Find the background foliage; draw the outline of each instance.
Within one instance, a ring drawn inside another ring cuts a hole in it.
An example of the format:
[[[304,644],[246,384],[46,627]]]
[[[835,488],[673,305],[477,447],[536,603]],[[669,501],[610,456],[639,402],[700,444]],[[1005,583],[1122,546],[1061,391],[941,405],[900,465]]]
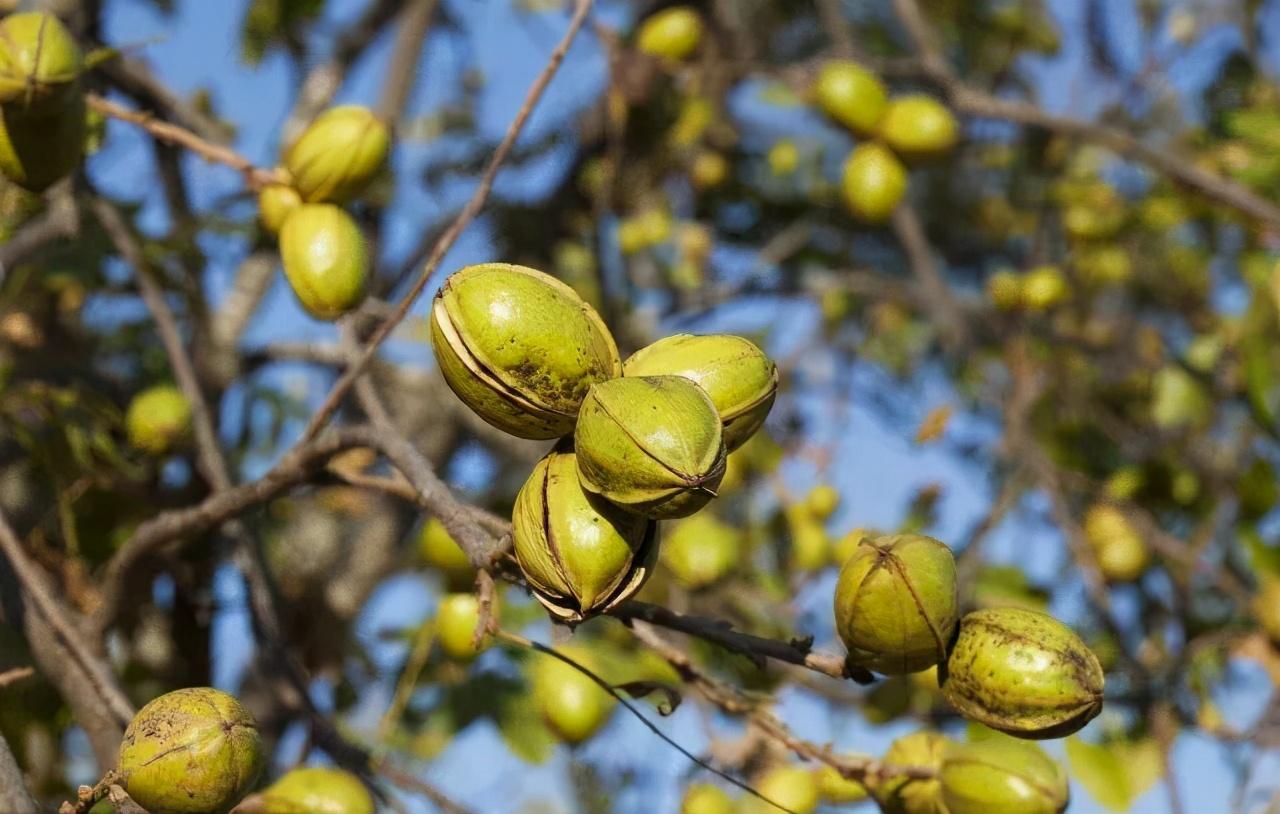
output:
[[[512,152],[485,209],[441,267],[499,258],[554,272],[597,304],[627,353],[663,334],[728,330],[753,336],[779,361],[784,382],[764,439],[742,452],[741,481],[714,509],[745,540],[731,578],[696,591],[661,571],[641,598],[781,642],[812,635],[820,651],[837,652],[829,606],[841,540],[857,528],[921,530],[958,551],[966,608],[1007,603],[1049,608],[1083,634],[1108,665],[1108,710],[1055,752],[1077,780],[1075,810],[1274,810],[1280,716],[1280,545],[1274,513],[1280,457],[1280,3],[1255,0],[716,1],[700,6],[709,30],[696,58],[672,68],[635,53],[629,35],[656,4],[601,1]],[[214,683],[247,699],[275,747],[276,767],[343,756],[337,731],[477,811],[673,811],[693,766],[623,713],[580,748],[559,746],[533,710],[521,667],[539,655],[495,648],[469,666],[412,652],[445,581],[418,557],[423,508],[363,436],[334,444],[357,449],[234,512],[265,551],[260,575],[232,525],[201,524],[118,570],[119,552],[146,520],[206,501],[217,482],[191,448],[159,461],[128,448],[120,422],[132,395],[175,374],[140,281],[152,277],[176,316],[236,484],[276,471],[351,354],[410,287],[434,242],[474,190],[481,171],[566,24],[568,8],[555,0],[252,0],[246,3],[51,1],[84,39],[123,51],[92,74],[92,89],[273,166],[280,145],[333,99],[364,102],[398,124],[393,167],[356,209],[378,259],[375,299],[338,329],[306,318],[279,277],[274,241],[260,229],[245,178],[113,120],[79,177],[41,198],[0,186],[0,505],[50,589],[105,659],[135,706],[169,688]],[[51,804],[97,776],[112,736],[73,665],[0,558],[0,729],[33,788]],[[911,167],[908,201],[884,226],[852,220],[839,197],[840,166],[855,142],[805,101],[816,67],[833,56],[852,56],[881,74],[894,92],[925,91],[947,102],[963,122],[964,142],[942,160]],[[441,384],[425,340],[425,295],[380,352],[367,377],[400,431],[463,500],[503,516],[542,448],[484,427]],[[763,699],[804,739],[878,755],[895,736],[926,726],[965,733],[925,681],[893,678],[866,688],[673,635],[702,669]],[[686,687],[682,707],[657,725],[692,751],[748,778],[788,750]],[[1135,580],[1109,580],[1085,522],[1100,502],[1117,505],[1150,556]],[[572,639],[595,642],[619,682],[675,678],[621,623],[607,618],[582,626]],[[567,639],[519,590],[503,593],[503,626],[548,643]],[[820,484],[842,497],[818,532],[796,507]],[[723,184],[695,184],[696,161],[712,152],[728,161]],[[314,705],[288,686],[274,641],[286,642]],[[362,426],[370,403],[350,397],[333,424]],[[1026,293],[1047,267],[1061,275],[1051,297]],[[421,790],[393,792],[408,810],[433,810]],[[262,588],[278,591],[278,628],[264,618]],[[381,722],[398,686],[408,689],[400,715]],[[124,244],[101,202],[122,215]]]

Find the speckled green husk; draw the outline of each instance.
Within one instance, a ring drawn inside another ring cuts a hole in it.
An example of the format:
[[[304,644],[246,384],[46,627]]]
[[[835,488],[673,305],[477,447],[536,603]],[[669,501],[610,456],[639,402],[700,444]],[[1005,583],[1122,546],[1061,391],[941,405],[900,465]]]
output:
[[[939,672],[940,686],[948,702],[965,717],[1018,737],[1037,739],[1065,737],[1081,728],[1101,711],[1103,703],[1104,673],[1095,655],[1072,630],[1048,615],[1018,608],[1004,607],[971,612],[961,620],[958,635],[946,662]]]
[[[721,422],[711,399],[701,387],[682,376],[654,376],[615,379],[592,386],[582,405],[575,437],[579,474],[584,488],[632,512],[657,519],[689,516],[701,508],[714,496],[724,474],[726,456]]]
[[[377,175],[385,164],[390,146],[390,135],[386,126],[367,108],[349,105],[336,107],[323,112],[299,137],[284,154],[283,162],[292,179],[292,185],[305,201],[343,203],[357,196]]]
[[[86,133],[86,112],[82,96],[77,94],[52,114],[29,114],[12,107],[0,108],[0,171],[9,181],[32,192],[42,192],[72,172],[83,158]]]
[[[61,109],[78,90],[78,80],[83,68],[83,60],[80,48],[60,21],[52,15],[39,12],[10,14],[0,21],[0,105],[35,114],[48,115]]]
[[[849,651],[849,661],[854,665],[883,674],[896,675],[924,670],[945,658],[946,647],[954,631],[958,615],[954,559],[947,545],[924,535],[908,534],[864,539],[841,570],[835,594],[834,607],[837,630]]]
[[[1001,737],[961,744],[953,744],[947,749],[940,775],[943,797],[950,814],[1057,814],[1064,811],[1069,801],[1069,788],[1067,778],[1061,767],[1037,746],[1031,743]]]
[[[732,335],[712,335],[700,336],[681,334],[662,339],[636,352],[623,365],[625,376],[679,375],[694,381],[706,391],[721,416],[726,452],[732,452],[743,444],[762,426],[775,400],[778,383],[777,367],[755,344],[744,338]]]
[[[884,814],[949,814],[942,799],[941,783],[936,779],[919,779],[899,776],[887,779],[875,785],[871,790]],[[921,731],[901,737],[894,741],[883,757],[883,763],[894,766],[906,766],[939,769],[950,742],[939,733]]]
[[[188,688],[162,695],[144,706],[126,729],[116,767],[123,777],[122,784],[131,797],[151,814],[222,814],[238,803],[256,781],[264,765],[262,745],[254,718],[234,697],[212,688]]]
[[[568,444],[562,444],[537,464],[518,495],[513,510],[513,539],[517,560],[536,597],[555,615],[568,621],[577,621],[613,607],[635,593],[651,573],[658,549],[657,523],[627,512],[583,490],[578,476],[576,457]]]
[[[260,814],[375,814],[375,801],[363,783],[352,773],[338,769],[321,767],[306,767],[289,771],[261,793],[262,808]]]
[[[358,307],[365,297],[369,263],[365,241],[355,221],[339,207],[329,204],[303,204],[288,214],[280,231],[279,241],[284,273],[300,303],[315,318],[325,320],[333,320]]]
[[[446,280],[435,297],[431,314],[431,342],[445,380],[462,401],[487,422],[519,438],[544,439],[562,437],[572,431],[582,402],[591,384],[622,375],[622,365],[613,337],[597,314],[571,287],[535,269],[510,264],[490,263],[463,268]]]

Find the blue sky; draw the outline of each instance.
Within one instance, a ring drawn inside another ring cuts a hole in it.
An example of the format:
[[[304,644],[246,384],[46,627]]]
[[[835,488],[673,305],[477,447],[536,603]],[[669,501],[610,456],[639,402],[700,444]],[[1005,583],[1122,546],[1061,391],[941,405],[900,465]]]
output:
[[[836,361],[818,354],[804,362],[805,391],[791,394],[800,410],[815,419],[814,442],[832,446],[841,465],[824,474],[846,497],[831,527],[894,526],[909,498],[920,486],[938,481],[946,487],[936,536],[957,540],[984,510],[990,498],[984,474],[959,461],[945,446],[915,447],[909,433],[930,409],[952,399],[944,379],[928,376],[909,393],[896,393],[904,411],[892,419],[862,403],[861,393],[896,387],[885,376],[863,364],[837,379]],[[178,13],[167,19],[141,1],[111,3],[106,36],[116,45],[144,44],[143,54],[178,92],[212,89],[216,105],[239,127],[236,147],[260,165],[272,164],[295,79],[282,57],[271,56],[256,70],[239,64],[238,26],[245,0],[177,0]],[[619,812],[675,811],[679,782],[691,769],[685,761],[627,716],[618,714],[606,733],[573,757],[565,749],[548,765],[532,769],[509,755],[492,729],[479,725],[464,733],[440,759],[422,770],[425,776],[477,810],[502,814],[536,800],[565,799],[567,761],[582,758],[606,766],[645,766],[653,775],[619,800]],[[432,31],[411,113],[423,116],[456,98],[459,66],[476,58],[486,81],[479,109],[480,133],[492,140],[500,135],[564,25],[558,14],[528,15],[516,23],[511,0],[444,0],[462,31]],[[1050,6],[1062,25],[1063,51],[1051,59],[1030,59],[1023,67],[1049,109],[1088,117],[1111,99],[1109,85],[1086,71],[1080,0],[1051,0]],[[144,202],[143,225],[162,230],[166,222],[159,186],[150,174],[150,151],[135,131],[113,122],[107,148],[90,162],[92,177],[115,196]],[[811,302],[768,300],[728,309],[685,329],[743,331],[771,328],[769,352],[781,357],[818,343],[819,320]],[[598,95],[604,83],[604,55],[590,36],[580,38],[528,128],[527,139],[567,126],[567,117]],[[870,728],[855,714],[833,712],[803,693],[786,692],[780,710],[802,736],[858,751],[879,752],[911,725]],[[1174,753],[1188,812],[1225,812],[1235,779],[1221,749],[1199,737],[1184,734]],[[1023,510],[997,530],[990,548],[992,557],[1024,566],[1038,580],[1055,581],[1066,566],[1056,532]],[[400,257],[422,226],[456,207],[471,192],[470,182],[459,181],[428,193],[412,182],[400,184],[386,251]],[[248,655],[241,586],[234,572],[223,571],[215,586],[223,607],[214,640],[217,683],[233,688]],[[393,579],[376,593],[358,628],[364,636],[426,616],[435,603],[431,581],[411,574]],[[253,344],[278,338],[332,340],[333,328],[305,316],[278,280],[246,339]],[[735,99],[734,114],[757,125],[762,150],[776,137],[792,134],[830,144],[845,139],[812,117],[773,109],[745,90]],[[1212,79],[1221,60],[1239,41],[1239,32],[1223,27],[1204,32],[1199,43],[1163,67],[1183,94],[1194,92]],[[1140,71],[1139,20],[1131,0],[1108,2],[1105,28],[1124,73]],[[524,171],[501,176],[497,195],[536,201],[563,173],[567,149]],[[207,238],[206,290],[216,303],[248,248],[241,241]],[[339,100],[373,103],[390,52],[384,37],[356,67]],[[207,207],[240,188],[235,173],[188,158],[187,166],[197,207]],[[811,586],[797,598],[803,628],[831,646],[828,579]],[[400,179],[416,179],[425,163],[460,146],[447,140],[438,144],[399,144],[393,161]],[[481,217],[444,262],[445,270],[492,258],[487,225]],[[662,724],[667,732],[696,753],[707,744],[702,722],[690,704]],[[271,374],[275,381],[314,401],[326,390],[326,380],[312,369],[282,367]],[[1245,721],[1256,706],[1260,678],[1241,665],[1245,689],[1225,700],[1228,719]],[[397,339],[387,351],[407,364],[432,364],[426,344]],[[331,0],[327,32],[359,13],[363,0]],[[851,407],[835,416],[823,392],[837,381],[847,383]],[[387,699],[386,687],[369,692],[355,724],[375,719]],[[1266,2],[1272,66],[1280,39],[1280,1]],[[989,440],[996,429],[959,415],[951,431]],[[1079,589],[1067,586],[1054,609],[1068,618],[1081,607]],[[1163,788],[1157,788],[1140,801],[1135,812],[1168,811]],[[819,475],[801,465],[791,465],[787,477],[799,490]],[[381,665],[391,673],[404,655],[393,647],[375,648]],[[603,3],[600,13],[613,23],[626,20],[624,3]],[[1099,811],[1083,791],[1076,788],[1073,812]],[[236,392],[223,404],[230,431],[234,429]],[[102,304],[102,319],[120,316],[116,306]],[[1106,714],[1089,728],[1094,734],[1110,722]],[[269,462],[251,462],[246,476]],[[720,262],[742,260],[725,253]]]

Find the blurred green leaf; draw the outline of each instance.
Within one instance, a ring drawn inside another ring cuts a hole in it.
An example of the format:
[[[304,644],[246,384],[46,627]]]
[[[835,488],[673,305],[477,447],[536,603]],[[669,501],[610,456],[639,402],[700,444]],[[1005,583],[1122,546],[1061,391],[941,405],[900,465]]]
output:
[[[1163,761],[1159,745],[1152,739],[1130,742],[1123,741],[1105,745],[1090,744],[1077,737],[1070,737],[1066,743],[1066,751],[1073,776],[1103,808],[1117,812],[1128,811],[1139,797],[1152,787],[1163,774]]]

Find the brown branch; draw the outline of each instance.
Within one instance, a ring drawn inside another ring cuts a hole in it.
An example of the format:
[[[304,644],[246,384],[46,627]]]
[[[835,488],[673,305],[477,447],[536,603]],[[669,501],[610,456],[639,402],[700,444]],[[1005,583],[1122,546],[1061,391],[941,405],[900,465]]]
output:
[[[45,582],[45,577],[27,555],[4,515],[0,511],[0,552],[8,562],[25,595],[29,597],[36,610],[52,629],[61,645],[73,660],[75,669],[89,681],[97,696],[96,700],[114,719],[122,731],[133,717],[134,709],[120,688],[115,677],[86,641],[75,623],[51,593]]]
[[[436,244],[418,279],[390,316],[373,333],[355,363],[343,373],[312,418],[302,436],[303,443],[315,437],[336,411],[345,396],[386,339],[407,314],[434,275],[447,253],[485,204],[499,170],[516,142],[526,122],[558,69],[575,37],[585,21],[593,0],[577,0],[574,15],[565,34],[553,51],[546,65],[535,79],[515,117],[493,155],[468,203]]]
[[[833,42],[835,52],[844,59],[855,59],[858,55],[858,50],[851,32],[851,26],[842,11],[840,0],[816,0],[816,9],[826,32]]]
[[[248,326],[259,304],[269,289],[275,277],[277,262],[277,252],[264,250],[252,253],[239,266],[230,291],[223,300],[212,318],[210,333],[217,350],[234,359],[235,346]]]
[[[762,668],[767,658],[804,667],[831,677],[841,679],[849,678],[844,659],[837,655],[812,651],[805,640],[779,641],[734,631],[727,622],[715,619],[682,615],[661,606],[632,600],[623,604],[610,614],[624,620],[640,620],[700,638],[747,657]]]
[[[22,773],[2,733],[0,733],[0,809],[11,814],[39,814],[39,809],[24,783]]]
[[[375,110],[378,117],[393,127],[399,120],[416,83],[425,40],[428,35],[438,4],[438,0],[415,0],[405,4],[396,23],[396,38],[384,77],[384,82]]]
[[[12,685],[27,680],[35,675],[35,669],[32,667],[19,667],[0,672],[0,690],[5,689]]]
[[[845,777],[871,786],[885,778],[901,776],[924,779],[936,776],[935,770],[928,767],[891,765],[873,758],[835,754],[829,746],[821,746],[799,738],[776,716],[734,687],[710,676],[698,668],[684,652],[666,640],[642,621],[631,626],[637,638],[660,655],[709,701],[731,715],[747,717],[757,728],[802,758],[817,761],[833,767]]]
[[[219,144],[225,144],[233,134],[232,128],[210,116],[200,109],[180,97],[154,76],[149,68],[139,60],[122,57],[105,62],[98,70],[107,76],[115,87],[144,106],[156,108],[162,116],[191,131],[206,141]]]
[[[370,438],[366,427],[333,429],[312,442],[292,449],[262,477],[254,481],[208,497],[195,506],[164,512],[141,524],[106,564],[98,581],[102,588],[101,604],[94,615],[92,628],[98,636],[112,623],[125,597],[128,575],[138,561],[157,552],[166,545],[180,538],[191,540],[221,525],[242,512],[272,499],[313,476],[334,455],[356,446],[367,446]]]
[[[371,766],[372,770],[392,784],[400,788],[423,797],[428,800],[440,810],[441,814],[471,814],[471,810],[453,800],[434,786],[392,765],[386,758],[375,761]]]
[[[286,179],[277,172],[256,167],[252,162],[231,149],[209,141],[187,129],[157,118],[149,113],[130,109],[91,92],[85,96],[89,108],[106,116],[130,123],[141,128],[158,140],[189,150],[210,162],[225,165],[241,173],[249,187],[256,190],[273,183],[284,183]]]
[[[115,770],[110,770],[93,786],[82,785],[78,789],[75,803],[68,801],[63,803],[59,809],[59,814],[86,814],[95,807],[97,803],[109,796],[112,788],[120,778],[116,774]]]
[[[967,327],[961,311],[948,284],[937,266],[933,252],[918,216],[909,203],[904,202],[897,207],[892,216],[892,226],[907,256],[909,267],[918,285],[931,318],[938,330],[945,345],[955,352],[961,349],[968,343]]]
[[[231,488],[231,479],[219,446],[210,409],[205,399],[195,367],[186,350],[176,318],[165,299],[165,294],[133,233],[116,207],[101,197],[95,197],[91,205],[116,251],[132,269],[142,298],[152,315],[163,346],[179,385],[190,406],[198,459],[201,469],[216,493]]]

